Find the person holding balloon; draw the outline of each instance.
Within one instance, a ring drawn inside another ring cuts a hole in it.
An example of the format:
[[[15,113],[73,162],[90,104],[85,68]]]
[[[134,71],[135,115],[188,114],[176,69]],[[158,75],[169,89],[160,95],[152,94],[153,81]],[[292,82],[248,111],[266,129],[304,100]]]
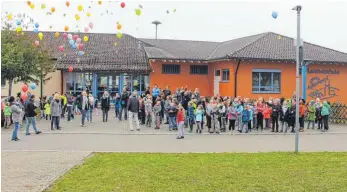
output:
[[[31,123],[33,126],[33,128],[36,134],[38,134],[43,133],[37,129],[36,124],[36,115],[35,109],[37,108],[34,103],[35,97],[35,95],[31,95],[29,99],[27,104],[26,105],[25,113],[26,117],[26,135],[32,135],[29,132],[29,128]]]
[[[12,95],[9,99],[10,104],[12,113],[12,119],[14,126],[13,132],[11,140],[14,141],[18,141],[18,132],[20,125],[21,120],[22,122],[22,112],[23,112],[21,108],[19,107],[15,101],[15,99]]]

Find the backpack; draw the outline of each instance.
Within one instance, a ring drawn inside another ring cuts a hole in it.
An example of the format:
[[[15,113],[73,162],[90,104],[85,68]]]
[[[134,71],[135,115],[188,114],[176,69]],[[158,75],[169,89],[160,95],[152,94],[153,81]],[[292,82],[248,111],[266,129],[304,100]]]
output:
[[[247,122],[249,119],[249,111],[247,110],[243,110],[242,115],[242,120],[243,122]]]

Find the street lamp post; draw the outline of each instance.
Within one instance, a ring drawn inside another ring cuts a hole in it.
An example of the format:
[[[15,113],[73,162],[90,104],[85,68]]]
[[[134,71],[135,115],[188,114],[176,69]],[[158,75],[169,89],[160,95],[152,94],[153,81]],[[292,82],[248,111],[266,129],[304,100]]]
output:
[[[300,67],[300,48],[301,42],[300,27],[300,16],[302,8],[300,5],[297,6],[292,9],[297,11],[297,39],[296,50],[296,108],[295,125],[296,129],[295,134],[295,152],[297,153],[299,150],[299,128],[300,130],[299,121],[299,106],[300,88],[300,77],[299,73]]]
[[[156,26],[156,30],[155,39],[157,39],[157,31],[158,25],[163,24],[161,22],[156,20],[157,21],[153,21],[152,24],[154,24]]]

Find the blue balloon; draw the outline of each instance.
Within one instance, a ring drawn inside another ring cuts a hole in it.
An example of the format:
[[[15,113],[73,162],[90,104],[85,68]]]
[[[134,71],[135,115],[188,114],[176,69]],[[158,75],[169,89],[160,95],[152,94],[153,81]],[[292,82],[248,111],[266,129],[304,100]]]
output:
[[[77,49],[77,45],[75,44],[73,44],[72,47],[73,49]]]
[[[38,28],[35,28],[34,31],[36,33],[40,32],[39,31]]]
[[[78,54],[80,56],[84,55],[83,54],[83,51],[79,51]]]
[[[278,13],[274,11],[273,13],[272,11],[272,16],[275,20],[278,16]]]
[[[39,28],[39,24],[37,23],[35,23],[35,27],[38,28]]]
[[[31,83],[30,86],[31,89],[34,90],[36,89],[36,84],[35,83]]]
[[[69,42],[71,46],[74,45],[74,40],[70,39],[72,40],[69,40]]]
[[[17,25],[21,25],[21,21],[18,20],[16,23]]]

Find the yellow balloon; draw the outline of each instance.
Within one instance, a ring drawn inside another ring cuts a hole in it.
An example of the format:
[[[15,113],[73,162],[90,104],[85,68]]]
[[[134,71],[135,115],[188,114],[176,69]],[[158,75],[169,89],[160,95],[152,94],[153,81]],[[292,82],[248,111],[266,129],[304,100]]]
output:
[[[79,5],[78,8],[79,11],[82,11],[83,10],[83,6],[81,5]]]
[[[87,12],[87,16],[90,17],[91,16],[90,12]]]
[[[118,39],[122,38],[122,33],[120,32],[117,33],[117,38],[120,38]]]
[[[60,36],[59,32],[56,32],[55,35],[55,37],[59,37]]]
[[[46,7],[45,3],[44,5],[43,3],[41,6],[42,9],[45,9]]]
[[[77,21],[80,20],[80,16],[77,14],[76,13],[75,18]]]
[[[116,42],[113,44],[116,46],[119,44]]]
[[[12,14],[8,14],[7,18],[9,19],[7,20],[12,20],[12,16],[13,18]]]
[[[20,33],[22,30],[22,26],[21,28],[20,26],[16,28],[17,33]]]
[[[83,38],[86,43],[89,39],[88,36],[84,36],[84,38]]]
[[[41,41],[43,37],[43,33],[41,31],[38,35],[38,36]]]
[[[137,16],[140,16],[141,14],[141,9],[135,9],[135,12]]]
[[[32,8],[33,10],[35,6],[32,2],[30,5],[31,10]]]

